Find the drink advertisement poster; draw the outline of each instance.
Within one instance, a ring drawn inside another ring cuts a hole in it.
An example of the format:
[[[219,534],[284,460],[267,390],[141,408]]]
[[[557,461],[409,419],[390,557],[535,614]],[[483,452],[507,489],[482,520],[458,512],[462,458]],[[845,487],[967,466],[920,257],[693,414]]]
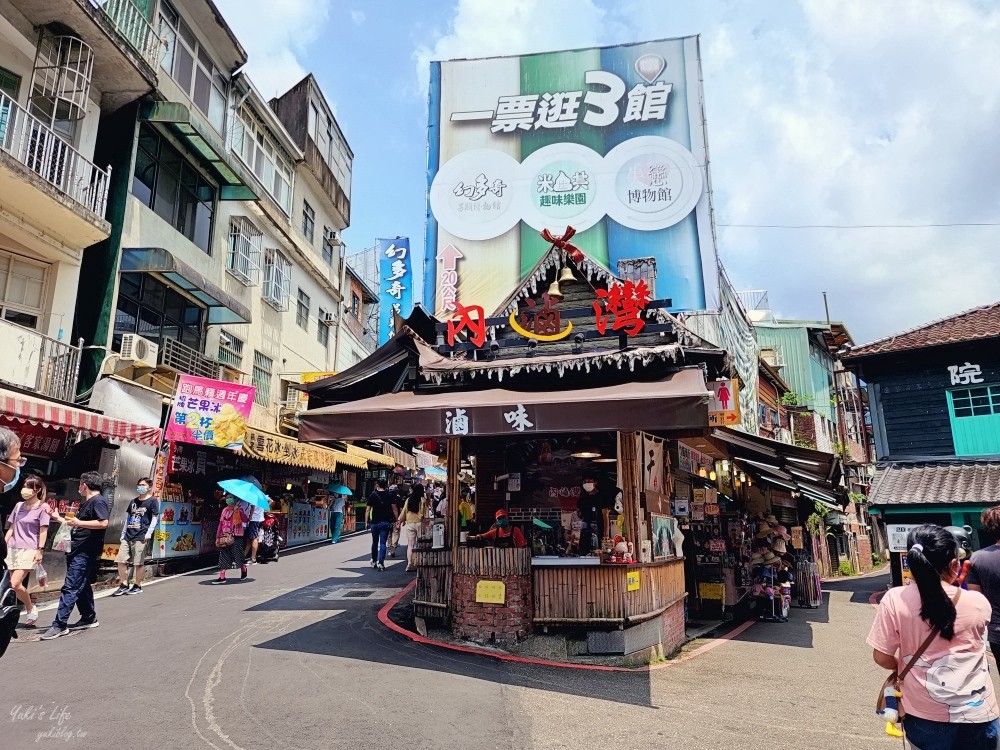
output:
[[[635,44],[504,57],[431,62],[428,165],[428,212],[423,301],[436,314],[447,317],[457,303],[481,305],[488,313],[499,308],[510,290],[529,275],[552,244],[539,236],[543,229],[559,237],[570,225],[577,231],[573,241],[589,259],[623,279],[644,280],[653,298],[673,300],[671,310],[684,311],[718,307],[719,287],[710,203],[707,145],[698,36]]]
[[[218,447],[238,451],[242,448],[247,422],[250,416],[256,387],[187,375],[179,375],[165,436],[166,440]]]

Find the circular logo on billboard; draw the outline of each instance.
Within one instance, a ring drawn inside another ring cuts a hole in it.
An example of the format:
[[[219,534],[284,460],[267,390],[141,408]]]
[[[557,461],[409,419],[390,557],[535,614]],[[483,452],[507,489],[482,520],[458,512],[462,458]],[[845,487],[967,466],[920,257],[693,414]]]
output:
[[[476,149],[461,153],[444,164],[434,179],[430,191],[431,211],[441,227],[458,237],[468,240],[486,240],[500,236],[515,226],[521,217],[515,196],[522,188],[517,184],[521,166],[513,157],[500,151],[489,149]]]
[[[601,220],[605,212],[600,199],[600,173],[603,161],[601,156],[591,149],[578,144],[562,143],[545,147],[529,155],[521,164],[521,174],[524,181],[524,193],[522,197],[522,217],[527,224],[537,230],[573,225],[579,232],[589,228]]]
[[[679,222],[695,208],[703,192],[703,182],[701,169],[692,153],[675,141],[657,136],[642,136],[627,141],[611,150],[605,158],[612,183],[608,188],[612,197],[608,202],[608,216],[624,226],[639,230],[648,231],[666,228]]]

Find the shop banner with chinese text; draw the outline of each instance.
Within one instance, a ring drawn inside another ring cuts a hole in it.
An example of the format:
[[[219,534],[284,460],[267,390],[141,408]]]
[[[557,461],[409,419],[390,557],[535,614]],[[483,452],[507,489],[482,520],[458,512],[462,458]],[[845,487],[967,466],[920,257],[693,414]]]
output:
[[[697,36],[627,45],[494,58],[431,62],[428,164],[429,195],[423,304],[442,317],[456,310],[456,303],[481,305],[487,312],[497,309],[508,293],[528,275],[551,245],[539,235],[544,228],[559,236],[570,226],[578,230],[573,242],[592,260],[624,279],[645,281],[653,298],[673,300],[672,311],[716,308],[719,301],[716,253],[710,208],[707,141],[702,98],[700,50]]]
[[[401,318],[406,318],[411,314],[413,307],[413,292],[414,278],[412,272],[412,260],[410,256],[410,239],[403,236],[392,239],[377,239],[379,283],[379,320],[378,345],[382,345],[395,333],[394,324],[394,313],[398,313]]]
[[[256,387],[188,375],[180,374],[165,435],[165,440],[212,446],[237,451],[242,447],[243,441],[255,394]]]
[[[333,472],[336,467],[336,451],[320,446],[298,442],[292,438],[248,427],[242,449],[242,454],[271,462],[284,464],[321,471]]]

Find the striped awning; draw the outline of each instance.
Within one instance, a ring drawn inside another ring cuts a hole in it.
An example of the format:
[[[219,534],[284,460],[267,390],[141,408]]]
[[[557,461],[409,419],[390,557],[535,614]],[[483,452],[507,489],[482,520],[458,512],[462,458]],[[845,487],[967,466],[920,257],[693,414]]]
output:
[[[360,447],[348,444],[350,445],[346,445],[348,454],[365,459],[370,462],[386,466],[395,466],[396,462],[395,459],[386,455]]]
[[[0,416],[13,421],[64,430],[77,430],[101,436],[113,442],[129,442],[158,445],[161,438],[161,429],[157,426],[139,425],[59,403],[11,391],[0,389]]]

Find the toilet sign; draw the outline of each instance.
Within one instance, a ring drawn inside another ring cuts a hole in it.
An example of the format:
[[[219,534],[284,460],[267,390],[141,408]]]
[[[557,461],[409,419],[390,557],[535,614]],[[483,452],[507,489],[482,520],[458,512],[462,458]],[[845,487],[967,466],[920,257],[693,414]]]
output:
[[[917,524],[887,524],[887,529],[888,543],[890,552],[906,552],[908,548],[907,543],[907,537],[911,529],[916,528]]]

